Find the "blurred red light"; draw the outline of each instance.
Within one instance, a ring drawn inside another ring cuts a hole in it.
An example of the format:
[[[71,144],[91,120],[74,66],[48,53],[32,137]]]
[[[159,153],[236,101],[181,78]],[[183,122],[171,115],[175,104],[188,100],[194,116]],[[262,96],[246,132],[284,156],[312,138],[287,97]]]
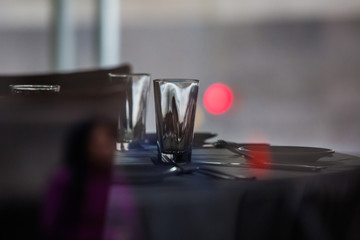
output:
[[[233,95],[231,89],[227,86],[223,84],[219,83],[218,83],[211,85],[206,91],[203,99],[204,105],[208,112],[212,113],[213,114],[221,114],[225,112],[231,107],[233,100]]]

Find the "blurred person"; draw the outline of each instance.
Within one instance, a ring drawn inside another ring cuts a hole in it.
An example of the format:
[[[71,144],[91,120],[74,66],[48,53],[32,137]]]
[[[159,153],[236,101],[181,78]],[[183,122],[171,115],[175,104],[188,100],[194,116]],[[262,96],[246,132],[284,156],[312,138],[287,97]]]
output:
[[[71,133],[67,143],[65,159],[65,165],[59,169],[51,182],[45,199],[43,217],[43,233],[45,239],[103,239],[109,192],[109,188],[111,183],[113,160],[116,143],[116,125],[107,120],[95,118],[85,121],[77,125]]]

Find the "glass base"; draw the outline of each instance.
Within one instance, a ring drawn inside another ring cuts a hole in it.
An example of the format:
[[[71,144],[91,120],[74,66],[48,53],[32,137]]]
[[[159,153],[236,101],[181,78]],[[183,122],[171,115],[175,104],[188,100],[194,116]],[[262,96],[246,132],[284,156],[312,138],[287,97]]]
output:
[[[116,145],[116,150],[119,151],[129,151],[130,149],[130,143],[126,142],[117,142]]]
[[[187,152],[179,152],[165,153],[161,152],[160,154],[160,158],[163,163],[172,164],[186,164],[191,162],[191,151]]]

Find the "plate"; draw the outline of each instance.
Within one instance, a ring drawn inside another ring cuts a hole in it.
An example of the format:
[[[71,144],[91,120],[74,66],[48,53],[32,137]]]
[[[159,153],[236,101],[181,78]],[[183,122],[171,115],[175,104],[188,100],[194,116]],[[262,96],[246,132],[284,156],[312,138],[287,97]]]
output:
[[[196,132],[194,133],[193,146],[202,146],[205,142],[206,140],[214,137],[218,135],[216,133],[204,132]],[[152,145],[156,145],[157,143],[157,137],[156,133],[147,133],[145,137],[145,142],[148,144]]]
[[[269,146],[269,147],[258,149],[253,149],[245,147],[242,147],[241,150],[250,155],[253,156],[257,154],[264,154],[269,153],[272,161],[275,162],[292,163],[290,162],[299,163],[307,163],[314,162],[323,157],[327,157],[331,156],[334,152],[333,150],[325,148],[310,147],[290,146]]]

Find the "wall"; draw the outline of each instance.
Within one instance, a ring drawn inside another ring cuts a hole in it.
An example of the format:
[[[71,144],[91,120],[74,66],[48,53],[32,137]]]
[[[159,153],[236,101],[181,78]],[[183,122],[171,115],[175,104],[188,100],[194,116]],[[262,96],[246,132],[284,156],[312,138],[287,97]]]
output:
[[[340,12],[333,11],[339,2],[332,0],[334,8],[326,7],[324,12],[304,10],[302,15],[283,10],[282,18],[274,19],[270,13],[260,15],[252,20],[234,16],[227,18],[225,13],[216,18],[220,11],[214,11],[215,0],[204,10],[201,4],[195,8],[204,15],[189,14],[191,21],[177,20],[172,24],[162,24],[168,19],[156,20],[154,12],[141,18],[150,19],[148,24],[139,24],[135,17],[129,17],[129,13],[144,13],[145,11],[136,10],[135,5],[127,5],[130,1],[123,1],[124,8],[128,10],[128,16],[123,20],[122,60],[133,64],[135,72],[150,72],[154,77],[188,77],[201,79],[201,87],[197,130],[218,132],[220,138],[235,140],[241,142],[267,140],[274,144],[308,145],[328,147],[336,150],[350,152],[360,152],[360,113],[358,109],[360,102],[360,44],[360,18],[356,17],[357,13],[356,2],[348,1],[353,8],[342,7]],[[0,27],[0,73],[22,73],[50,71],[50,32],[46,24],[23,27]],[[228,113],[219,116],[211,115],[205,111],[201,99],[206,88],[216,82],[223,82],[231,87],[235,95],[235,100],[233,106]],[[95,66],[94,53],[93,29],[90,24],[79,24],[77,31],[77,68],[89,68]],[[148,111],[148,131],[155,131],[154,116],[153,111]],[[153,109],[153,100],[151,96],[149,109]],[[141,5],[139,0],[132,3]],[[229,14],[231,10],[221,10]],[[286,17],[286,14],[299,17]],[[178,15],[175,19],[181,19]]]

